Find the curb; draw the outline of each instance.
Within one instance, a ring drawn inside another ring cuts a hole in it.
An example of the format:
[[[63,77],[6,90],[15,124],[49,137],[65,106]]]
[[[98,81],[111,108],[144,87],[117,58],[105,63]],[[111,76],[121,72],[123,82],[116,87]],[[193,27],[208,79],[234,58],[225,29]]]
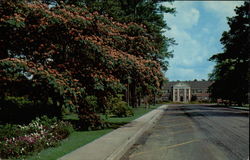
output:
[[[232,107],[227,107],[231,109],[246,111],[249,111],[249,108],[244,108]]]
[[[146,123],[145,124],[138,132],[125,143],[120,147],[116,150],[107,158],[104,160],[119,160],[135,143],[142,135],[144,132],[152,128],[156,122],[160,119],[163,113],[164,109],[165,109],[169,106],[166,105],[163,105],[152,111],[158,110],[158,112],[154,114],[150,120]],[[143,118],[142,116],[141,118]]]
[[[71,152],[58,159],[61,160],[119,160],[132,146],[139,139],[143,133],[153,127],[156,122],[160,119],[163,114],[164,110],[168,107],[167,105],[163,105],[159,107],[140,117],[121,127],[97,139],[90,143]]]

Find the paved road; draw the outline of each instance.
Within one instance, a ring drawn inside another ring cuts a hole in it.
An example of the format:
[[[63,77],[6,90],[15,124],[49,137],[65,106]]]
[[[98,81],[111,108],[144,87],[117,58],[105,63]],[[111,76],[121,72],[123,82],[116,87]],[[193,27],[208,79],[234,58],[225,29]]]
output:
[[[125,154],[121,160],[247,160],[249,155],[249,112],[239,110],[208,106],[209,105],[170,105],[154,128],[144,134],[132,148]]]

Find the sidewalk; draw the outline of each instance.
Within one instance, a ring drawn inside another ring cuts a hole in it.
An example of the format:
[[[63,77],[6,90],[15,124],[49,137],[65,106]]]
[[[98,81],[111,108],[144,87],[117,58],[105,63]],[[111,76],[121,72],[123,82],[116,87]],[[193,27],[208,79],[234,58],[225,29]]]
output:
[[[150,129],[161,116],[163,113],[164,109],[166,109],[168,105],[162,105],[156,109],[137,119],[128,124],[117,129],[82,147],[58,159],[61,160],[119,160],[123,155],[137,140],[146,130]]]

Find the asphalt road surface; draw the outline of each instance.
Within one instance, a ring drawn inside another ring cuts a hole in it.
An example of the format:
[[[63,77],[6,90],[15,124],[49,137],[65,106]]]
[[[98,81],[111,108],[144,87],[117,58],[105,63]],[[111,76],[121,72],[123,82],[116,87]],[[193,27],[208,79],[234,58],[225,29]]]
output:
[[[156,125],[150,130],[144,133],[144,134],[137,142],[120,160],[247,160],[249,156],[249,112],[240,110],[204,105],[170,105]]]

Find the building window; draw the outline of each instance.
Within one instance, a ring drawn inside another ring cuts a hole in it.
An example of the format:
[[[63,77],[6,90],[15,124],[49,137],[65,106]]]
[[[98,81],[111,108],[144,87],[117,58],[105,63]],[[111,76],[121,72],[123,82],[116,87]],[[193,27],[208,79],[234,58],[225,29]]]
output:
[[[196,93],[202,93],[202,89],[196,89]]]

